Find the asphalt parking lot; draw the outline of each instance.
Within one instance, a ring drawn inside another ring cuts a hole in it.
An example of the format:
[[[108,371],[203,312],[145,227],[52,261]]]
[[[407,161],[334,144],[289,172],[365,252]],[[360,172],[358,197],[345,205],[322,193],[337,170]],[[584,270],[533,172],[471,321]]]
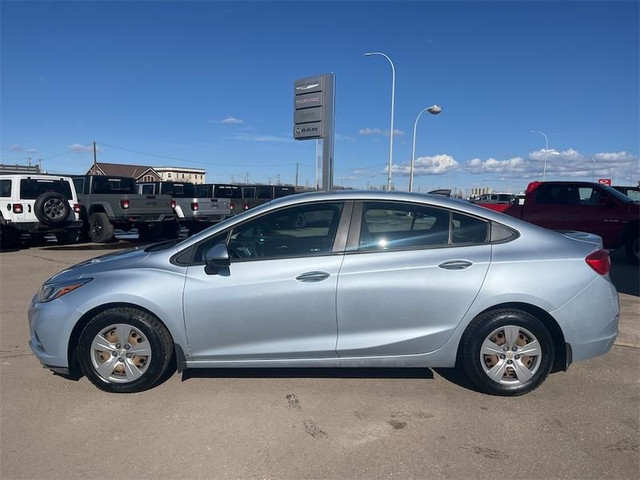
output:
[[[99,391],[84,378],[74,382],[43,370],[28,348],[27,305],[42,282],[56,272],[85,259],[132,245],[122,240],[112,245],[36,246],[0,254],[0,475],[1,479],[210,478],[536,478],[593,478],[632,479],[640,478],[640,270],[617,252],[613,255],[612,277],[620,293],[622,309],[620,336],[608,355],[572,365],[568,372],[555,373],[537,390],[520,398],[498,398],[477,393],[453,370],[404,369],[346,370],[203,370],[176,374],[152,390],[140,394],[112,395]]]

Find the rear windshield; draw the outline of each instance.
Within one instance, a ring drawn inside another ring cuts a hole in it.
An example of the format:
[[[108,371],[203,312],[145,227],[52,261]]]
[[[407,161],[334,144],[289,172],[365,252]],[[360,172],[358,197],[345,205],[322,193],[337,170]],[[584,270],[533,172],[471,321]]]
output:
[[[214,190],[214,198],[242,198],[242,192],[240,187],[232,185],[215,185]]]
[[[195,197],[200,198],[211,198],[213,197],[211,193],[212,192],[211,185],[204,185],[200,184],[202,185],[195,185],[195,193],[196,191]]]
[[[191,183],[163,183],[161,187],[161,194],[171,195],[175,198],[194,198],[196,195],[194,185]]]
[[[43,193],[52,192],[58,193],[64,196],[68,200],[72,200],[72,192],[70,184],[68,181],[61,180],[37,179],[22,179],[20,182],[20,198],[27,200],[34,200]]]
[[[115,192],[119,193],[136,194],[135,181],[133,178],[112,178],[104,176],[97,176],[93,178],[93,193],[98,194],[103,194]]]
[[[274,198],[278,198],[289,195],[294,194],[295,194],[295,188],[293,187],[280,187],[276,186],[274,189]]]

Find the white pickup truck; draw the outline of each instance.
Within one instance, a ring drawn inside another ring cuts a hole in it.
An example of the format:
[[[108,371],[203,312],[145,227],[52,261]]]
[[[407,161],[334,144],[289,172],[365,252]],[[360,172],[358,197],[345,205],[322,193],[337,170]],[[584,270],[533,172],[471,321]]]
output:
[[[142,182],[137,184],[137,193],[152,195],[170,195],[172,199],[171,203],[180,225],[188,229],[190,235],[232,216],[231,201],[227,198],[214,198],[198,197],[196,192],[195,185],[191,183],[165,182]]]

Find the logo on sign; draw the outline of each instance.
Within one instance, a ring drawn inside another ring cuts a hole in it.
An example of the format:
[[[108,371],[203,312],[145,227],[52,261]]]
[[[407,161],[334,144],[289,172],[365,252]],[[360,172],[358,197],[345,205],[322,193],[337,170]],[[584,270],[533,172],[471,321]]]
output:
[[[598,179],[598,183],[606,185],[611,186],[611,179]]]
[[[310,84],[299,86],[296,87],[296,90],[300,90],[304,91],[320,86],[319,82],[314,84]]]
[[[295,101],[296,105],[306,105],[320,102],[320,97],[310,97],[312,98],[296,99]]]
[[[319,128],[317,127],[309,127],[305,128],[303,127],[297,126],[295,130],[295,134],[298,135],[305,133],[319,133]]]

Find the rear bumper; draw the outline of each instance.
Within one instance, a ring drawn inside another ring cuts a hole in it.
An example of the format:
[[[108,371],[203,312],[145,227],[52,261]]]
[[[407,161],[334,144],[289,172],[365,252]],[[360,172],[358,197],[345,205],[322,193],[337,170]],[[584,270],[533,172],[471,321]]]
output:
[[[620,311],[617,291],[606,277],[598,277],[570,301],[559,309],[551,313],[563,330],[565,341],[570,347],[573,361],[579,361],[602,355],[609,351],[613,345],[618,334],[619,315]]]
[[[176,215],[172,214],[160,214],[162,215],[154,214],[145,214],[137,215],[128,215],[127,217],[114,219],[114,225],[131,224],[150,224],[167,222],[176,220]]]
[[[68,222],[62,225],[55,227],[53,227],[36,222],[14,223],[9,221],[6,225],[14,228],[22,232],[33,233],[50,233],[63,232],[70,229],[79,229],[82,225],[82,221],[75,221],[71,222]]]

